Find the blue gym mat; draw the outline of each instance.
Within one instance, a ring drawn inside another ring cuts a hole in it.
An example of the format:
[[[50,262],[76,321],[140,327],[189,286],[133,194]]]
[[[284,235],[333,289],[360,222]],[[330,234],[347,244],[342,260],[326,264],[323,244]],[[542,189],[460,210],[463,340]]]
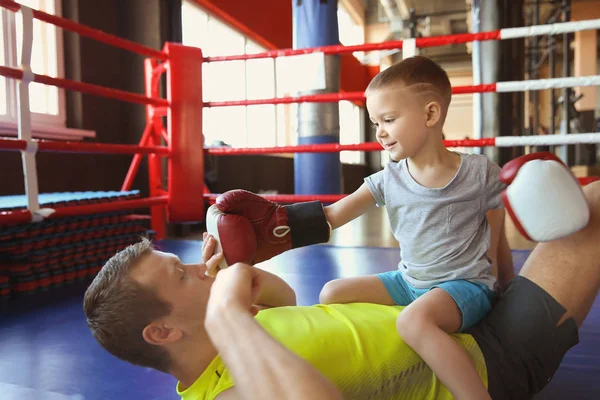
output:
[[[61,206],[71,204],[80,204],[86,202],[92,201],[96,202],[100,200],[107,201],[137,197],[140,191],[134,190],[132,191],[108,191],[104,192],[100,191],[74,192],[40,193],[38,197],[39,204],[46,207]],[[24,195],[11,195],[9,196],[0,196],[0,210],[9,210],[27,208],[27,197]]]
[[[86,281],[89,276],[94,276],[101,267],[106,259],[120,249],[139,240],[142,235],[153,237],[154,232],[148,229],[149,221],[146,217],[138,216],[127,210],[44,220],[37,223],[29,223],[0,225],[0,299],[12,298],[24,295],[32,295],[40,291],[50,290],[79,281]],[[139,191],[131,191],[43,193],[39,195],[39,201],[42,207],[60,207],[76,205],[106,203],[139,197]],[[27,199],[25,195],[0,196],[0,212],[27,208]]]
[[[111,356],[96,343],[86,326],[82,310],[82,294],[85,286],[71,285],[52,292],[38,294],[12,303],[0,315],[0,399],[5,400],[64,400],[177,399],[174,379],[159,372],[129,365]],[[265,269],[276,273],[288,282],[296,291],[299,305],[316,304],[321,287],[328,281],[335,278],[370,274],[394,269],[399,259],[399,250],[384,248],[352,248],[328,246],[315,246],[291,251],[260,265]],[[535,399],[600,399],[600,301],[597,299],[580,332],[580,343],[565,356],[561,367],[548,387]],[[201,241],[163,241],[158,243],[162,249],[179,255],[184,262],[200,261]],[[530,252],[514,251],[515,266],[520,269]]]

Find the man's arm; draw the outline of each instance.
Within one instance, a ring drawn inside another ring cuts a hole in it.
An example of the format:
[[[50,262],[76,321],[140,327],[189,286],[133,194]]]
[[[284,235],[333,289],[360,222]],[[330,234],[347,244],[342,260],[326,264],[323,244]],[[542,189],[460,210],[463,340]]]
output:
[[[256,272],[260,275],[260,279],[262,283],[262,287],[255,304],[261,308],[269,308],[287,306],[292,306],[296,305],[296,296],[294,290],[281,278],[273,274],[258,268],[256,268]]]
[[[332,229],[336,229],[342,226],[363,214],[376,204],[374,199],[365,182],[356,191],[333,204],[324,208],[327,219],[330,224]]]
[[[256,273],[260,275],[260,279],[262,283],[261,291],[256,300],[256,305],[261,308],[270,308],[284,306],[291,306],[296,305],[296,296],[294,290],[281,278],[269,272],[257,268]],[[206,232],[203,234],[202,257],[205,264],[213,255],[216,250],[217,242],[212,235]],[[211,276],[219,273],[220,269],[216,264],[213,271],[206,271]]]
[[[334,385],[309,364],[276,341],[252,318],[256,311],[254,305],[260,291],[261,277],[256,268],[243,264],[236,264],[218,274],[212,286],[207,308],[205,326],[212,341],[236,383],[236,388],[223,393],[219,400],[242,399],[339,400],[343,398]]]
[[[490,225],[491,233],[491,245],[488,254],[492,261],[493,267],[493,274],[497,277],[499,286],[503,290],[514,277],[514,268],[511,250],[508,244],[505,229],[505,208],[490,209],[486,214]]]

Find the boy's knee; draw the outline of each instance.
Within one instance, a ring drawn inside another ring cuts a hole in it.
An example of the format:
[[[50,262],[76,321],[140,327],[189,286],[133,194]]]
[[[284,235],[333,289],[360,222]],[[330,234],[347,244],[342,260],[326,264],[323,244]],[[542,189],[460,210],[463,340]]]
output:
[[[434,326],[431,319],[427,313],[418,312],[410,307],[408,307],[402,311],[398,317],[396,323],[397,332],[408,345],[412,347],[416,345],[424,332]]]

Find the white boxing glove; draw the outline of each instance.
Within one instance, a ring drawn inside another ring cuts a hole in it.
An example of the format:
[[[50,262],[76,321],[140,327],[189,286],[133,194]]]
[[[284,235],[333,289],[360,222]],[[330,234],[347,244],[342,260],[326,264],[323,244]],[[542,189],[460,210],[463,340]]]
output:
[[[588,223],[590,216],[589,207],[580,184],[568,168],[562,161],[549,152],[539,152],[516,158],[505,165],[500,172],[500,179],[509,186],[502,194],[502,198],[507,211],[521,234],[529,240],[540,242],[551,241],[567,236],[584,228]]]

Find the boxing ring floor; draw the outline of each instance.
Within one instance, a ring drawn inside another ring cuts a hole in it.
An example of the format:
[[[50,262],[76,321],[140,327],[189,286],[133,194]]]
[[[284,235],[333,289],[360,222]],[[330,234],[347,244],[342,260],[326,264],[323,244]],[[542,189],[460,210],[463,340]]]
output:
[[[131,366],[112,357],[95,342],[86,326],[82,310],[82,297],[85,286],[81,283],[10,303],[10,307],[4,307],[0,316],[0,400],[30,400],[155,399],[165,400],[178,398],[174,390],[175,380],[167,375],[148,369]],[[393,269],[399,260],[398,248],[364,247],[347,247],[320,245],[290,251],[260,265],[265,269],[277,273],[294,288],[300,305],[309,305],[317,302],[320,289],[328,281],[335,278],[376,273]],[[580,344],[568,353],[550,385],[535,399],[600,399],[600,300],[596,300],[591,313],[581,329]],[[175,253],[185,262],[199,261],[202,242],[194,240],[164,240],[157,243],[161,249]],[[518,250],[513,252],[517,271],[521,267],[530,252]]]

